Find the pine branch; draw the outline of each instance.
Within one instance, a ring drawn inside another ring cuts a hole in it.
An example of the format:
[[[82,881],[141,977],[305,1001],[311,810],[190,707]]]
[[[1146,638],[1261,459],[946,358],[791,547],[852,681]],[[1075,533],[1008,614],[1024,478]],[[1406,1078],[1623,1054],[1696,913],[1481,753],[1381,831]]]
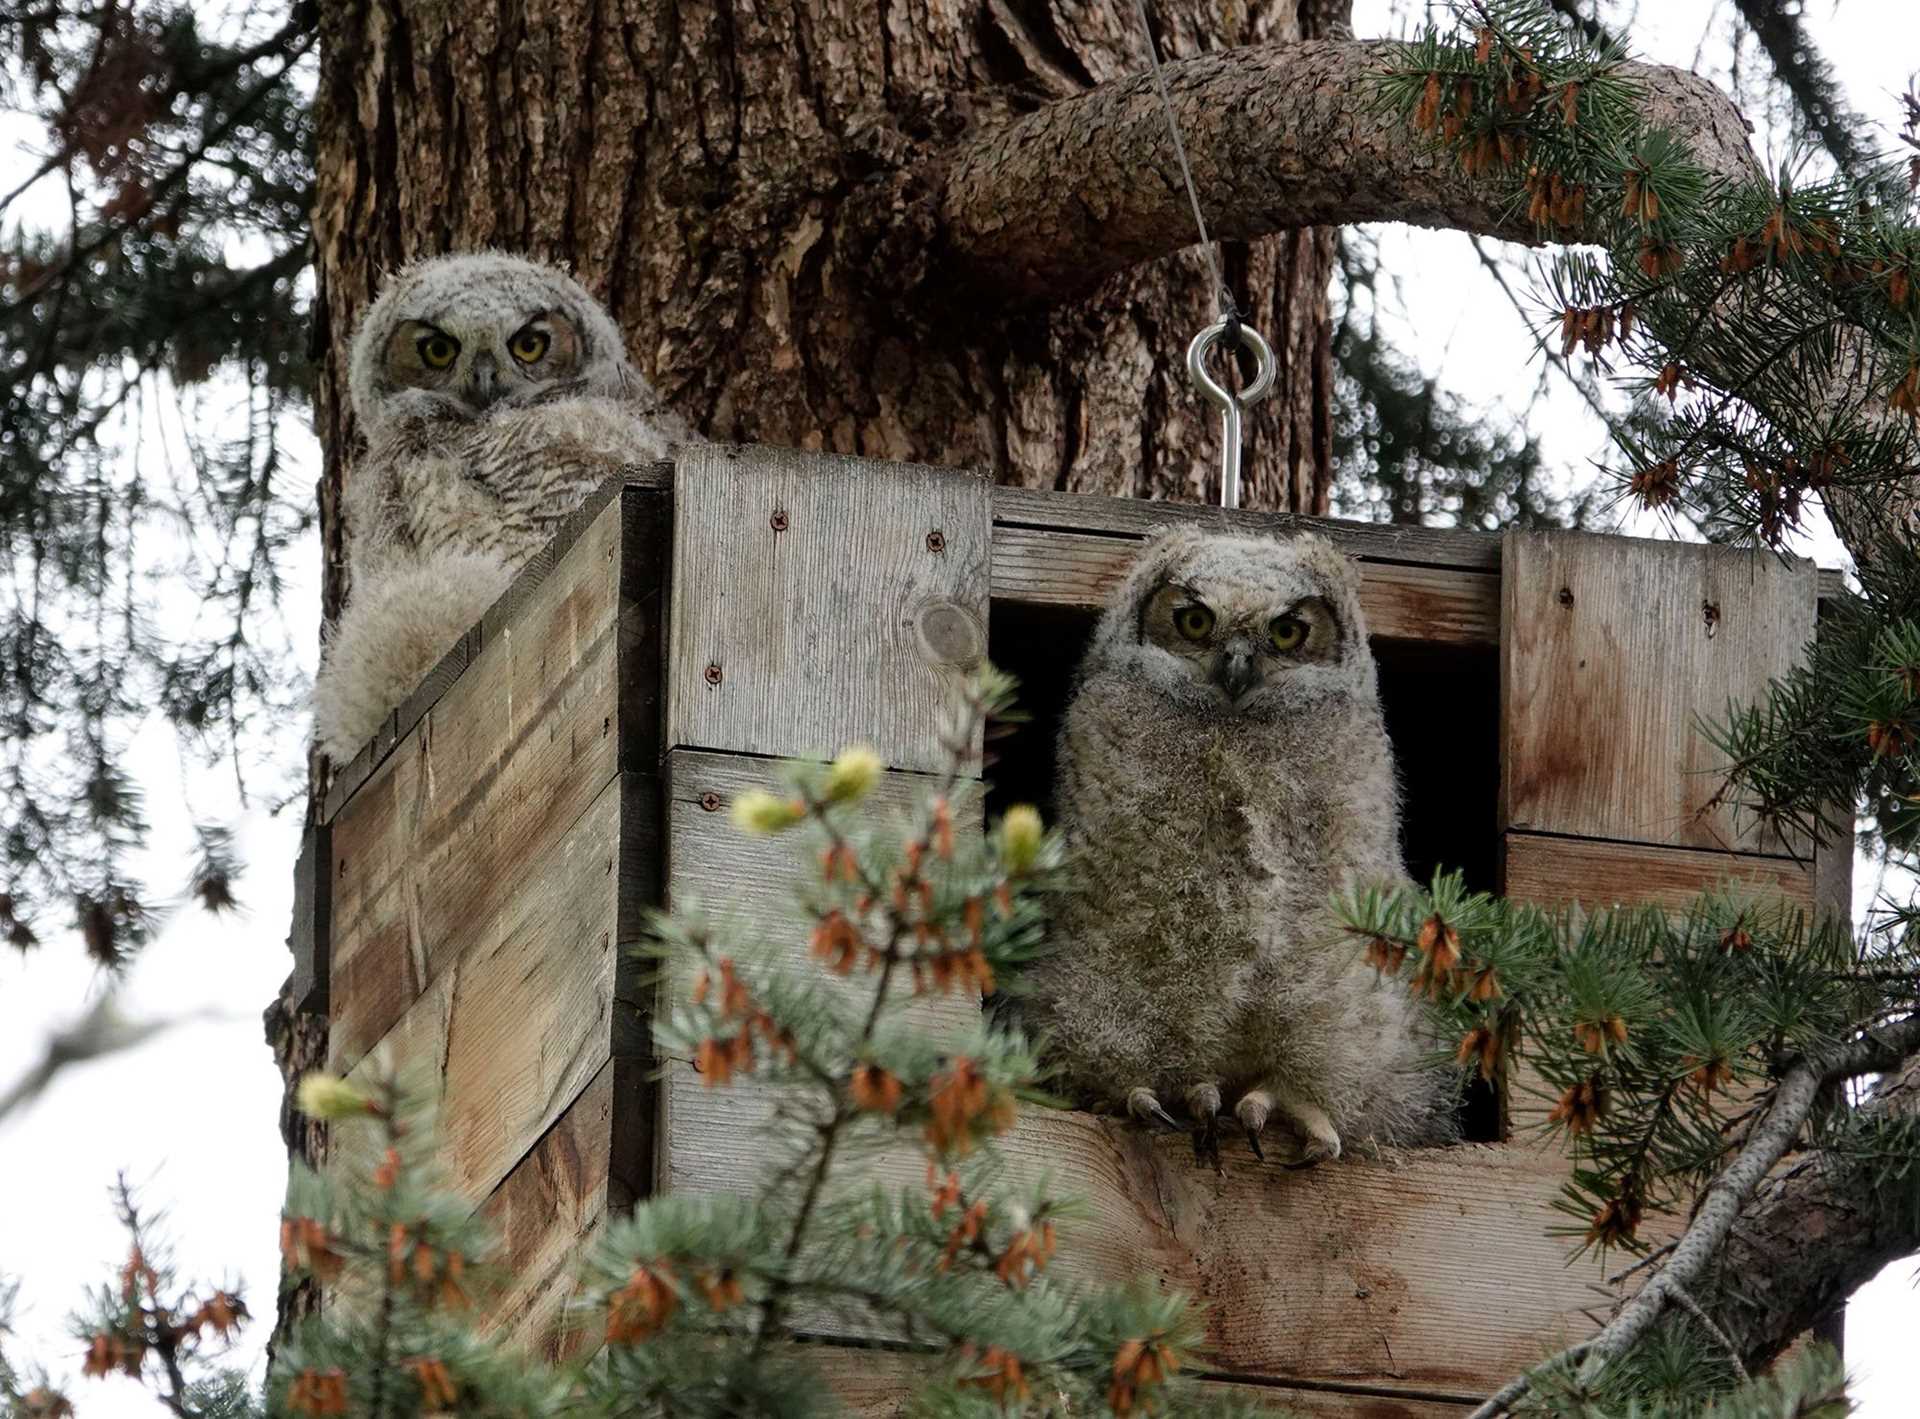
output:
[[[783,1266],[770,1283],[763,1297],[749,1363],[759,1358],[777,1331],[788,1285],[786,1274],[810,1240],[808,1228],[822,1196],[842,1134],[859,1110],[851,1101],[839,1098],[836,1090],[833,1115],[820,1129],[819,1149],[782,1255]],[[858,1057],[871,1047],[884,1011],[893,977],[901,962],[900,949],[911,933],[911,924],[901,912],[889,910],[887,935],[870,1004],[852,1050]],[[923,805],[923,817],[908,853],[910,863],[930,859],[937,826],[932,815],[951,811],[947,806],[963,781],[970,742],[965,736],[954,736],[938,791]],[[831,814],[829,799],[810,797],[806,800],[806,815],[821,827],[833,853],[854,864],[857,878],[874,901],[891,902],[892,894],[873,876]],[[918,867],[902,879],[901,892],[911,895],[923,882]]]
[[[1579,1343],[1564,1350],[1551,1360],[1516,1378],[1496,1392],[1468,1415],[1466,1419],[1494,1419],[1511,1412],[1511,1407],[1531,1391],[1535,1373],[1554,1364],[1573,1364],[1584,1358],[1592,1347],[1592,1341]]]
[[[1678,1286],[1670,1287],[1670,1298],[1683,1308],[1724,1351],[1740,1382],[1747,1383],[1750,1377],[1737,1348],[1718,1325],[1693,1298],[1688,1292]]]
[[[1878,1033],[1872,1033],[1828,1053],[1798,1061],[1785,1072],[1764,1115],[1739,1152],[1709,1188],[1696,1215],[1674,1246],[1672,1257],[1595,1337],[1552,1358],[1543,1369],[1579,1361],[1580,1379],[1591,1384],[1609,1364],[1630,1350],[1661,1316],[1669,1304],[1680,1305],[1679,1294],[1695,1282],[1722,1251],[1739,1212],[1761,1182],[1784,1155],[1806,1123],[1823,1086],[1869,1072],[1896,1069],[1920,1049],[1920,1015]],[[1481,1405],[1468,1419],[1491,1419],[1510,1410],[1533,1386],[1523,1375]]]

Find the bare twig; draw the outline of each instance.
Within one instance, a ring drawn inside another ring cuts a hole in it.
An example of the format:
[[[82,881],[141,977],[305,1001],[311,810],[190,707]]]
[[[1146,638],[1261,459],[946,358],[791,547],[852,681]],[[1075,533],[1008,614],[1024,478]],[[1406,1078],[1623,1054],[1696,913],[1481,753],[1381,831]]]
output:
[[[1529,1372],[1518,1377],[1493,1395],[1469,1415],[1466,1419],[1494,1419],[1509,1412],[1512,1405],[1525,1396],[1532,1388],[1532,1375],[1552,1364],[1561,1362],[1572,1363],[1582,1357],[1590,1347],[1591,1342],[1584,1342],[1570,1348]]]
[[[1655,1263],[1673,1251],[1677,1243],[1673,1241],[1669,1241],[1642,1257],[1629,1267],[1608,1279],[1607,1284],[1616,1287],[1638,1272]]]
[[[130,1021],[118,1010],[115,996],[103,995],[78,1022],[49,1036],[42,1058],[4,1094],[0,1094],[0,1120],[37,1097],[63,1068],[134,1047],[172,1026],[193,1019],[217,1017],[218,1012],[204,1009],[176,1017]]]
[[[1745,1383],[1750,1377],[1736,1347],[1720,1326],[1713,1320],[1685,1289],[1676,1285],[1669,1288],[1672,1299],[1691,1315],[1717,1344],[1725,1350],[1741,1382]]]

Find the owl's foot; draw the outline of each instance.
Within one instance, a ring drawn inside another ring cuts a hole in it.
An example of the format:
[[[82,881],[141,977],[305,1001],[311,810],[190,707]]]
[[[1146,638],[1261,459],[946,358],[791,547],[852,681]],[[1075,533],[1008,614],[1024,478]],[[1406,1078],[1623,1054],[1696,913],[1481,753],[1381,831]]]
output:
[[[1235,1106],[1235,1115],[1243,1129],[1249,1145],[1257,1158],[1264,1161],[1265,1155],[1260,1142],[1260,1134],[1264,1130],[1271,1111],[1271,1100],[1262,1090],[1251,1090]]]
[[[1340,1157],[1342,1144],[1338,1134],[1325,1112],[1316,1105],[1295,1099],[1278,1099],[1266,1089],[1249,1090],[1236,1105],[1235,1113],[1256,1156],[1265,1159],[1259,1138],[1273,1114],[1278,1110],[1282,1120],[1304,1140],[1298,1158],[1283,1165],[1292,1168],[1303,1168]]]
[[[1177,1131],[1182,1127],[1166,1110],[1154,1092],[1149,1088],[1143,1086],[1132,1089],[1127,1096],[1128,1113],[1138,1122],[1158,1125],[1168,1130]]]
[[[1187,1107],[1196,1124],[1192,1134],[1195,1162],[1197,1166],[1211,1165],[1219,1174],[1225,1172],[1220,1157],[1218,1122],[1222,1099],[1219,1087],[1209,1081],[1190,1085],[1184,1094]]]

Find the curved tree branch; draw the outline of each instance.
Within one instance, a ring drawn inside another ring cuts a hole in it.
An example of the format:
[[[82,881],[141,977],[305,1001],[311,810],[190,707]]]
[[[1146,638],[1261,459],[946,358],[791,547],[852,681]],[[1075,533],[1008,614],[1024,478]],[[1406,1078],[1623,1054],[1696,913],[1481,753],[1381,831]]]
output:
[[[1216,237],[1237,241],[1302,226],[1393,220],[1530,242],[1539,238],[1523,212],[1486,181],[1478,181],[1377,104],[1372,78],[1393,63],[1399,47],[1386,41],[1317,40],[1228,50],[1168,65],[1165,72],[1204,209]],[[1060,100],[942,155],[934,200],[949,274],[1008,297],[1060,300],[1118,270],[1191,246],[1196,236],[1151,78],[1143,74]],[[1677,69],[1629,64],[1623,70],[1644,85],[1646,117],[1687,136],[1698,160],[1711,171],[1737,178],[1757,171],[1744,120],[1729,98],[1704,79]]]
[[[1061,302],[1123,269],[1191,247],[1196,235],[1151,76],[1142,74],[1068,97],[967,141],[898,176],[878,205],[875,269],[905,283],[928,282],[1001,299]],[[1379,103],[1374,79],[1398,60],[1395,42],[1322,39],[1227,50],[1167,65],[1165,73],[1209,226],[1216,238],[1245,241],[1285,229],[1376,221],[1406,222],[1531,243],[1541,239],[1523,210],[1495,184],[1476,178]],[[1729,97],[1700,76],[1669,67],[1626,63],[1621,72],[1641,86],[1639,106],[1646,122],[1681,135],[1708,176],[1737,182],[1764,175],[1748,143],[1749,126]],[[1824,496],[1837,530],[1858,563],[1874,559],[1881,529],[1914,521],[1920,494],[1834,486]],[[1849,367],[1836,373],[1843,399],[1862,388],[1867,347],[1850,341]],[[1600,239],[1596,208],[1593,229],[1575,237]]]
[[[1762,1366],[1798,1336],[1841,1305],[1854,1290],[1892,1262],[1920,1252],[1920,1226],[1911,1206],[1890,1205],[1878,1192],[1872,1166],[1850,1166],[1827,1153],[1817,1153],[1764,1183],[1730,1233],[1719,1269],[1724,1280],[1710,1306],[1750,1366]],[[1920,1056],[1883,1078],[1862,1111],[1888,1119],[1920,1117]]]
[[[1591,1383],[1611,1361],[1629,1351],[1686,1291],[1710,1273],[1729,1279],[1707,1308],[1753,1367],[1764,1362],[1845,1297],[1844,1283],[1854,1285],[1916,1245],[1912,1220],[1871,1205],[1874,1181],[1839,1159],[1815,1170],[1810,1181],[1773,1173],[1810,1117],[1823,1087],[1879,1069],[1907,1084],[1907,1090],[1882,1088],[1869,1108],[1912,1107],[1914,1076],[1920,1073],[1920,1016],[1911,1016],[1818,1057],[1801,1060],[1788,1068],[1743,1146],[1709,1187],[1667,1261],[1596,1335],[1547,1362],[1579,1365],[1580,1378]],[[1497,1419],[1531,1389],[1530,1371],[1488,1399],[1467,1419]],[[1848,1234],[1793,1232],[1826,1207],[1851,1207],[1853,1224]]]

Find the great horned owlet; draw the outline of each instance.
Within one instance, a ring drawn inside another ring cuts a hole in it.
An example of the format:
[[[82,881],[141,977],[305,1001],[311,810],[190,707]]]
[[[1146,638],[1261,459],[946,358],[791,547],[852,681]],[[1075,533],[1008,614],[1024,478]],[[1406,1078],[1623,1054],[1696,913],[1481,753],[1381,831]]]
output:
[[[350,758],[390,711],[499,596],[515,573],[589,493],[622,465],[659,459],[694,435],[633,368],[613,318],[574,279],[557,269],[500,253],[484,252],[425,260],[397,273],[366,313],[355,334],[348,374],[353,407],[367,446],[352,465],[343,494],[351,585],[350,599],[325,648],[315,688],[316,736],[335,759]]]
[[[1329,907],[1332,894],[1365,883],[1401,884],[1398,791],[1353,564],[1321,537],[1280,540],[1187,532],[1168,534],[1148,546],[1103,613],[1059,735],[1058,816],[1069,849],[1070,883],[1053,924],[1058,950],[1029,973],[1044,1029],[1070,1086],[1141,1120],[1169,1125],[1183,1108],[1194,1120],[1196,1150],[1217,1156],[1217,1118],[1230,1109],[1257,1153],[1269,1124],[1297,1138],[1301,1162],[1337,1157],[1344,1147],[1437,1141],[1451,1134],[1450,1074],[1431,1067],[1419,1004],[1394,980],[1380,981]]]

